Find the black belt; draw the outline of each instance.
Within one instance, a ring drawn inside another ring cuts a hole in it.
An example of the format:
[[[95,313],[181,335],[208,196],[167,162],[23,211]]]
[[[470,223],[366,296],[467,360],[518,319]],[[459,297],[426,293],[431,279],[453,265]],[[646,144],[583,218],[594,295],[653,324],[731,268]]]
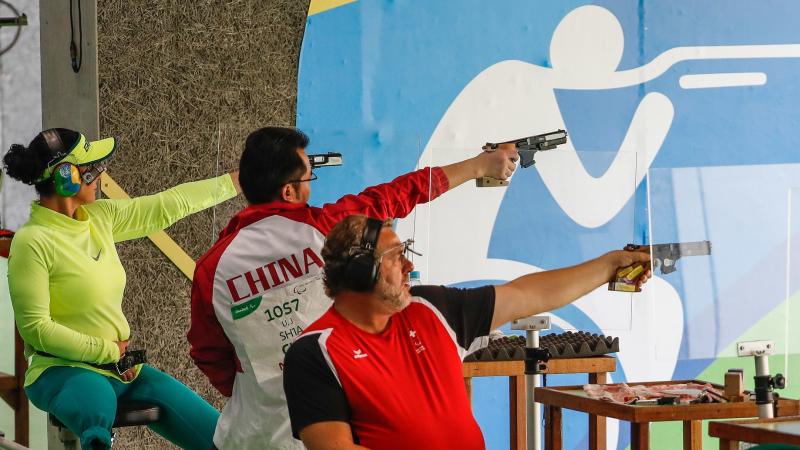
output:
[[[147,362],[145,350],[129,350],[115,363],[97,364],[86,362],[80,362],[82,363],[103,370],[114,372],[120,375],[137,365],[142,364]],[[59,358],[57,356],[37,350],[35,353],[42,356],[48,357]]]

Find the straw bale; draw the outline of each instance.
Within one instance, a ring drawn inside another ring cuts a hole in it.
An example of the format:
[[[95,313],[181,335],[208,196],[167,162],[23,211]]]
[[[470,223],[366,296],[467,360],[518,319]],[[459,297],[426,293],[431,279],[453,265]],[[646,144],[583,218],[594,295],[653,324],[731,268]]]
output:
[[[294,125],[298,61],[309,0],[150,0],[98,0],[98,45],[101,134],[117,136],[121,145],[108,173],[132,196],[155,193],[183,182],[210,177],[236,169],[246,133],[264,125]],[[146,348],[152,365],[178,378],[220,409],[225,402],[189,360],[185,334],[188,327],[190,281],[147,239],[119,244],[118,251],[127,273],[124,309],[132,328],[132,348]],[[232,214],[244,205],[240,198],[178,222],[166,231],[194,260],[207,250]],[[144,428],[121,429],[114,448],[131,449],[176,448]]]

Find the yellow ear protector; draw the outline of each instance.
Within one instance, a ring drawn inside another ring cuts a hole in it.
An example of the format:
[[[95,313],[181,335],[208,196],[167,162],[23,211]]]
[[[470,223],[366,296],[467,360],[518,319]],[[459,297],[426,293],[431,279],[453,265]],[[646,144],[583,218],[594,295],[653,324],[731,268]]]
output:
[[[104,164],[93,165],[90,169],[81,174],[77,166],[69,162],[65,162],[55,166],[52,177],[54,182],[56,193],[63,197],[71,197],[77,194],[80,190],[81,182],[88,185],[96,179],[106,168]],[[66,157],[71,152],[64,145],[58,132],[54,129],[50,129],[42,132],[45,141],[54,156],[48,166]]]
[[[359,246],[351,248],[351,256],[347,263],[345,270],[345,275],[348,287],[354,291],[362,292],[371,290],[375,284],[377,280],[380,265],[375,259],[375,251],[380,231],[383,226],[383,221],[372,218],[368,218]]]

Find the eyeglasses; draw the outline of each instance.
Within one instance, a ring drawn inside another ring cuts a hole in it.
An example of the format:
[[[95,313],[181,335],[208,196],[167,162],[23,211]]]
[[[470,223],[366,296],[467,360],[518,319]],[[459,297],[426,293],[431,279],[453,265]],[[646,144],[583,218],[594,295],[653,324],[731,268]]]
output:
[[[308,182],[312,181],[317,180],[317,176],[312,170],[310,178],[306,179],[290,180],[286,182],[288,183],[295,183]]]
[[[408,254],[411,253],[419,256],[423,256],[422,254],[414,250],[411,246],[413,245],[414,241],[413,239],[407,239],[407,240],[395,246],[389,248],[384,251],[376,256],[376,262],[380,263],[383,257],[388,254],[398,249],[402,249],[401,252],[406,259],[410,259]]]

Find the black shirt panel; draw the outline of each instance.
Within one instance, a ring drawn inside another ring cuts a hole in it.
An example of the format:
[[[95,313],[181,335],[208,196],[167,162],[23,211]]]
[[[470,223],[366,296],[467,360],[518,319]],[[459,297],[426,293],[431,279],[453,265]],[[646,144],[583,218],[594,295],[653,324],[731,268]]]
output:
[[[287,400],[293,436],[298,439],[300,431],[307,426],[317,422],[338,421],[349,423],[350,419],[350,409],[343,389],[327,362],[320,347],[319,340],[320,334],[316,333],[300,337],[291,345],[285,357],[283,378],[284,390]],[[355,435],[354,442],[359,443]]]
[[[490,285],[476,288],[458,288],[430,285],[432,286],[416,286],[411,289],[411,295],[423,298],[435,306],[442,314],[450,326],[455,331],[458,345],[467,350],[474,340],[479,337],[488,335],[491,330],[491,324],[494,311],[495,297],[494,286]]]

